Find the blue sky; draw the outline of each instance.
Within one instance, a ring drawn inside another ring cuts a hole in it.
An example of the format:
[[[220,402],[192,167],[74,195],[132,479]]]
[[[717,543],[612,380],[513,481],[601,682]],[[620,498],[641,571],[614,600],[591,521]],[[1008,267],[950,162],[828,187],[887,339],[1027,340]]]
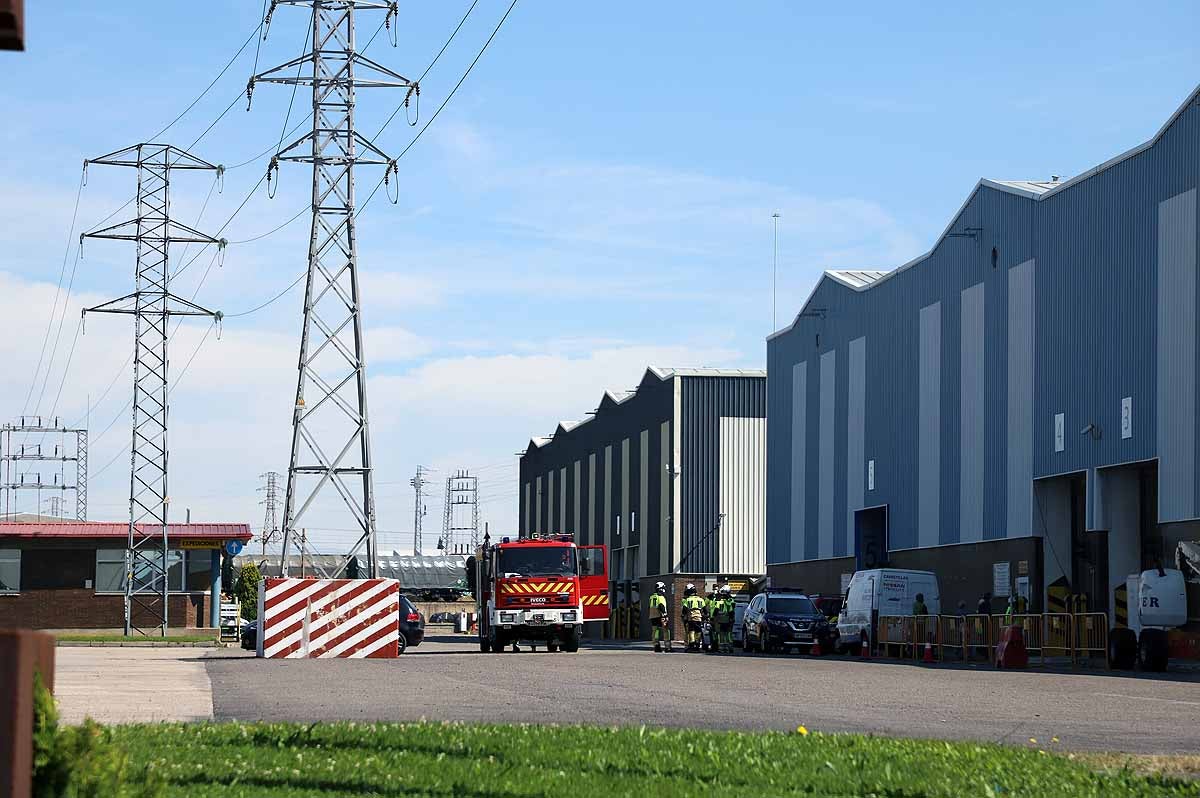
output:
[[[459,468],[482,469],[485,520],[510,529],[516,518],[515,453],[533,436],[593,409],[602,389],[631,387],[647,365],[762,367],[770,324],[771,211],[780,210],[779,326],[794,314],[824,268],[890,268],[926,250],[979,178],[1022,179],[1075,174],[1149,138],[1200,80],[1200,5],[1162,2],[1132,13],[1128,4],[1008,4],[1001,9],[949,3],[829,10],[796,3],[591,4],[522,0],[461,90],[400,165],[399,203],[376,196],[358,225],[384,548],[411,546],[411,472],[418,462],[441,469],[434,481]],[[259,0],[214,0],[205,4],[136,0],[116,4],[58,0],[29,7],[27,53],[1,54],[4,158],[0,247],[1,418],[51,406],[59,382],[65,386],[56,411],[73,421],[93,399],[93,473],[92,517],[121,518],[127,489],[128,377],[118,376],[131,340],[125,319],[90,320],[64,381],[61,372],[80,307],[130,290],[132,251],[97,241],[65,262],[76,271],[46,397],[25,403],[67,245],[81,161],[152,136],[197,96],[259,23]],[[172,507],[192,507],[193,517],[259,523],[258,473],[285,469],[301,297],[297,291],[200,343],[202,324],[182,330],[172,356],[177,367],[199,352],[172,401]],[[270,237],[230,248],[201,286],[199,301],[232,314],[258,304],[286,287],[304,267],[307,217]],[[235,165],[277,141],[291,91],[260,84],[250,113],[239,103],[193,150],[209,160]],[[396,49],[380,34],[369,55],[411,77],[424,70],[468,5],[464,2],[406,3]],[[172,187],[178,216],[204,230],[221,226],[261,175],[266,160],[231,170],[196,222],[210,185],[208,176],[182,177]],[[481,0],[458,37],[422,84],[422,121],[443,100],[509,4]],[[307,205],[307,167],[285,165],[275,200],[258,191],[223,234],[235,241],[265,233]],[[212,91],[163,138],[187,146],[242,91],[256,56],[252,43]],[[96,167],[82,193],[76,234],[117,208],[134,190],[131,173]],[[281,7],[258,56],[260,70],[300,53],[305,12]],[[400,99],[394,91],[360,91],[359,128],[372,134]],[[345,521],[330,511],[313,537],[328,551],[343,545]],[[398,153],[416,130],[395,122],[378,141]],[[209,260],[205,254],[175,286],[190,295]],[[360,41],[376,30],[379,15],[362,14]],[[426,530],[441,525],[437,498],[429,504]],[[362,195],[379,178],[361,170]],[[306,113],[302,90],[292,120]]]

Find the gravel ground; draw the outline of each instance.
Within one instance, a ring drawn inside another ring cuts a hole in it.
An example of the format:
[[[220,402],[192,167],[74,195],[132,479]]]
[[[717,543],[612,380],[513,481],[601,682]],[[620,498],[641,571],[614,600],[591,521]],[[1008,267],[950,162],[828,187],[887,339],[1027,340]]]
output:
[[[1200,674],[1186,673],[1152,677],[1104,672],[997,671],[987,667],[925,666],[837,657],[656,654],[645,644],[587,646],[577,654],[535,652],[480,654],[472,638],[436,634],[397,660],[257,660],[237,650],[211,651],[205,661],[212,685],[216,719],[312,721],[330,719],[373,721],[433,720],[794,730],[801,723],[811,730],[994,741],[1055,749],[1158,753],[1193,753],[1200,749]]]

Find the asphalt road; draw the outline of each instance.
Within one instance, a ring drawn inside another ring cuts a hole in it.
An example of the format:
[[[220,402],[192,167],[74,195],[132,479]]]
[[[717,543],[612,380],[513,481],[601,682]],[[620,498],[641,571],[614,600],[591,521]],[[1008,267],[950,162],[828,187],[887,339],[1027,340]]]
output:
[[[1093,672],[996,671],[988,667],[925,666],[839,657],[655,654],[646,646],[585,648],[576,654],[536,652],[481,654],[471,638],[434,637],[395,660],[257,660],[233,650],[214,651],[205,661],[212,684],[214,718],[247,720],[466,721],[794,730],[801,723],[811,730],[992,741],[1066,750],[1094,750],[1148,753],[1193,753],[1200,750],[1200,674],[1176,674],[1158,678]]]

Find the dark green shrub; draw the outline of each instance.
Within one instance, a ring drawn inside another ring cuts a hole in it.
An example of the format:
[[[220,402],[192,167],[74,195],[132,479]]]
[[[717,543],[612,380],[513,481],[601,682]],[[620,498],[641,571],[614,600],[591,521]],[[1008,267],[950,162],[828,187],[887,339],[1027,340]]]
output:
[[[112,742],[110,732],[88,718],[81,726],[59,728],[57,711],[53,697],[43,683],[39,674],[35,674],[33,798],[155,798],[162,795],[162,782],[146,768],[132,767],[125,751]]]
[[[261,579],[260,571],[255,563],[251,562],[242,566],[239,572],[234,592],[241,604],[241,613],[243,618],[247,620],[255,620],[257,616],[257,596],[258,584]]]

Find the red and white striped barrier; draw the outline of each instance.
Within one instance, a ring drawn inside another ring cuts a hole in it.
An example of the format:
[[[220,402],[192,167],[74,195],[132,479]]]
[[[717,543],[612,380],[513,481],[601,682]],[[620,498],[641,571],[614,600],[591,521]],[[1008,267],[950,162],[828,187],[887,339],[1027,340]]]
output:
[[[266,578],[258,583],[258,601],[259,630],[257,642],[257,656],[267,658],[393,658],[398,656],[399,612],[399,581],[392,579],[322,579]]]

